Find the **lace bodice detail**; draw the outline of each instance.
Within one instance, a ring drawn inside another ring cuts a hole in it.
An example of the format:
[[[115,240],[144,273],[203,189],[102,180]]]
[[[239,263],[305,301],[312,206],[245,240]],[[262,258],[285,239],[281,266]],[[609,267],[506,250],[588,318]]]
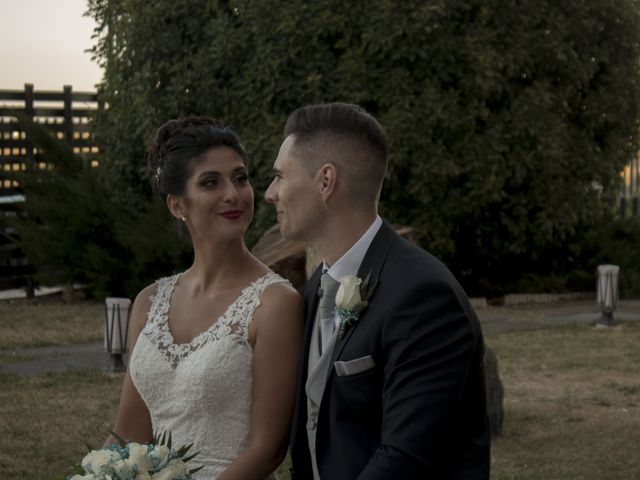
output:
[[[260,304],[260,295],[271,284],[288,282],[273,272],[269,272],[244,288],[236,299],[210,328],[198,335],[189,343],[176,344],[169,328],[171,297],[180,274],[158,280],[156,294],[152,296],[146,324],[138,338],[131,354],[129,369],[133,382],[149,410],[154,431],[171,431],[174,445],[194,444],[193,450],[201,453],[189,464],[206,466],[194,478],[213,480],[248,446],[249,439],[252,371],[252,349],[248,339],[248,328],[254,313]]]
[[[179,278],[179,274],[159,280],[156,295],[151,297],[151,306],[144,332],[159,349],[173,368],[191,353],[201,348],[209,342],[226,337],[240,344],[246,344],[248,340],[248,325],[255,309],[260,305],[260,299],[259,295],[269,284],[285,281],[273,272],[262,277],[243,289],[241,293],[236,299],[209,329],[199,334],[188,343],[179,344],[175,343],[169,327],[168,317],[169,315],[171,295]]]

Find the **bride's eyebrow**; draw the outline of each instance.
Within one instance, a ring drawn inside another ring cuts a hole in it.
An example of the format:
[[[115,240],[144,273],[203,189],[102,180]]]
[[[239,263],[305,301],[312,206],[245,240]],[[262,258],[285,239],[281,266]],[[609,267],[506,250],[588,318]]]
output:
[[[219,176],[223,175],[223,173],[215,170],[208,170],[198,174],[198,178],[202,178],[208,176]],[[234,175],[238,173],[247,173],[249,169],[245,166],[240,166],[232,170],[231,175]]]
[[[221,174],[220,172],[212,170],[207,170],[209,171],[205,171],[198,174],[198,178],[201,178],[209,176],[220,176]]]
[[[248,168],[247,167],[243,165],[236,168],[232,171],[232,174],[242,173],[246,173],[248,172]]]

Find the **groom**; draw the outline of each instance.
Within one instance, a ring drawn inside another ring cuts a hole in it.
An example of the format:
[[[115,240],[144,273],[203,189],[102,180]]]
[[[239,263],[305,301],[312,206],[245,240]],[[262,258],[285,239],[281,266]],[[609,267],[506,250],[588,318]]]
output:
[[[399,237],[377,213],[380,193],[387,168],[389,148],[385,132],[373,117],[356,105],[337,103],[301,107],[288,118],[284,133],[285,138],[274,165],[275,177],[264,196],[276,207],[281,232],[285,238],[305,241],[316,249],[324,261],[307,283],[304,293],[306,320],[303,355],[291,440],[292,478],[296,480],[488,479],[490,459],[483,365],[483,340],[479,324],[463,290],[445,266],[428,253]]]

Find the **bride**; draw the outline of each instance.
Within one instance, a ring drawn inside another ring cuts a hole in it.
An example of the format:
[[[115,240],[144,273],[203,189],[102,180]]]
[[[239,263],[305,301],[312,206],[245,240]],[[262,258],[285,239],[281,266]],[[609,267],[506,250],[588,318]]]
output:
[[[131,352],[128,372],[125,376],[114,432],[125,439],[142,443],[152,441],[152,432],[171,431],[174,445],[194,444],[192,451],[200,454],[189,464],[192,468],[205,465],[196,475],[197,479],[244,480],[269,478],[285,457],[294,399],[298,357],[302,332],[302,303],[298,294],[288,282],[271,271],[248,251],[242,238],[252,218],[254,197],[248,177],[247,155],[233,130],[207,118],[192,117],[180,120],[171,120],[160,128],[150,149],[149,160],[161,196],[190,238],[194,251],[194,262],[188,270],[159,280],[139,293],[132,307],[130,336]]]

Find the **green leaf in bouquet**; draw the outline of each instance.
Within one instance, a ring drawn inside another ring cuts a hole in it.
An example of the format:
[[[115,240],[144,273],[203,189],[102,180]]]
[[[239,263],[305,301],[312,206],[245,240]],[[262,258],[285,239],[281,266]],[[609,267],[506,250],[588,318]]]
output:
[[[123,438],[113,431],[110,431],[111,435],[118,441],[119,445],[119,446],[123,447],[126,446],[126,442],[127,443]]]
[[[66,475],[56,480],[69,480],[72,476],[77,475],[85,475],[86,473],[83,467],[79,464],[76,464],[68,468],[72,471],[70,475]]]
[[[194,474],[201,470],[203,467],[204,469],[204,465],[201,465],[201,466],[194,469],[189,470],[189,474],[193,475]]]
[[[197,456],[198,456],[199,452],[197,452],[189,456],[181,458],[183,459],[181,460],[185,463],[189,462],[191,460]]]
[[[153,432],[153,444],[157,446],[165,446],[171,449],[173,444],[172,432],[165,431],[161,432]],[[198,452],[194,453],[190,456],[186,456],[193,446],[194,442],[190,444],[181,446],[173,453],[178,455],[176,456],[182,459],[183,462],[186,463],[196,457],[200,453]],[[202,467],[199,467],[189,472],[192,473],[199,471]]]
[[[184,457],[191,448],[193,447],[194,443],[191,443],[191,444],[183,446],[177,450],[177,453],[179,457]]]
[[[166,444],[165,443],[167,432],[165,431],[161,432],[158,432],[158,433],[154,435],[154,444],[161,446]]]

